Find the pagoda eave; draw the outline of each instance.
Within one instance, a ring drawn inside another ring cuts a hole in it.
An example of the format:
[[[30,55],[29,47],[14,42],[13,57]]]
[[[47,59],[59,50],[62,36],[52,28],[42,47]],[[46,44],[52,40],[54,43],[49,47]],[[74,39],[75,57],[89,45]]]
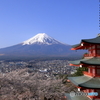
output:
[[[82,46],[80,45],[78,46],[70,49],[73,50],[75,50],[84,49],[82,50],[87,49],[87,46]]]
[[[98,78],[95,78],[87,76],[78,76],[76,77],[68,77],[69,80],[77,86],[80,87],[91,89],[100,89],[100,83],[99,85],[100,81],[100,80],[99,76]]]
[[[73,66],[73,65],[76,66],[85,65],[83,66],[87,65],[85,66],[89,65],[93,65],[100,66],[100,58],[92,57],[94,58],[86,59],[82,59],[73,61],[69,61],[70,65]]]
[[[72,64],[68,64],[71,66],[75,66],[79,67],[81,65]]]
[[[100,44],[100,36],[95,37],[97,38],[87,39],[82,39],[81,42],[83,42],[91,44]]]

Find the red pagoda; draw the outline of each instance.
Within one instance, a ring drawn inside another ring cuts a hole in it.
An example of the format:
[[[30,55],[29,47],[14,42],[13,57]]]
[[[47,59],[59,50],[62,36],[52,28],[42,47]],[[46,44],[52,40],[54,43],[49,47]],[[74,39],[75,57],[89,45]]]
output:
[[[67,99],[68,100],[100,100],[100,34],[97,34],[99,35],[95,38],[91,39],[82,39],[80,43],[76,45],[74,45],[72,46],[72,50],[84,49],[89,51],[87,52],[89,53],[84,54],[84,58],[79,60],[74,61],[70,61],[70,64],[71,66],[86,67],[88,68],[88,71],[84,71],[83,74],[83,76],[69,77],[68,78],[70,81],[71,82],[77,87],[79,92],[81,93],[82,92],[88,94],[86,95],[80,95],[74,94],[74,96],[73,96],[69,94],[65,94]],[[96,94],[96,95],[94,94],[95,92]]]

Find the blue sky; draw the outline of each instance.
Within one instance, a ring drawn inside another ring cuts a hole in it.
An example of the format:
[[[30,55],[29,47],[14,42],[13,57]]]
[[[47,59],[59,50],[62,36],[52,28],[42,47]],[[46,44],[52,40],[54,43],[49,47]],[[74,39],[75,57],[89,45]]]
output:
[[[98,4],[99,6],[99,0],[0,0],[0,48],[11,46],[22,42],[30,38],[39,33],[45,33],[54,38],[64,43],[70,44],[71,45],[79,43],[81,39],[92,38],[96,37],[99,32],[99,9]]]

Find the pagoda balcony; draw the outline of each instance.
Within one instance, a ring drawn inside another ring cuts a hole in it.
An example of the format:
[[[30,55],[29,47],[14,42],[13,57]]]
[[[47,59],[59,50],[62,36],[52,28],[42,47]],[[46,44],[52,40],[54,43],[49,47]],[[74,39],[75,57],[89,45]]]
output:
[[[100,74],[96,74],[87,72],[88,71],[83,71],[83,74],[87,76],[96,77],[100,77]]]
[[[83,71],[83,73],[84,75],[94,77],[95,75],[95,74],[87,72],[88,71]]]
[[[84,54],[84,57],[92,57],[96,55],[93,54]]]

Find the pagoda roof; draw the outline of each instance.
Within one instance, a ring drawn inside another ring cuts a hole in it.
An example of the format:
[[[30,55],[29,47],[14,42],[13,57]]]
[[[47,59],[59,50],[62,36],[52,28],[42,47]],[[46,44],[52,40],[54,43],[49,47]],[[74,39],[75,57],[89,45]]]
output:
[[[87,46],[87,44],[84,45],[84,46],[81,46],[81,44],[82,43],[96,44],[100,44],[100,36],[98,36],[98,37],[90,39],[83,39],[80,41],[82,42],[78,44],[72,46],[72,50],[80,49],[84,49],[84,47],[85,46]],[[75,48],[77,49],[74,49]]]
[[[68,77],[69,80],[77,86],[87,88],[96,89],[100,89],[100,78],[99,77],[95,77],[94,79],[94,77],[84,76],[78,76],[76,77]]]
[[[96,44],[100,44],[100,36],[98,36],[98,37],[90,39],[82,39],[81,42],[91,43]]]
[[[81,45],[82,44],[76,44],[71,46],[73,47],[71,48],[75,48]]]
[[[67,98],[67,100],[92,100],[86,96],[80,96],[82,95],[78,96],[70,96],[70,94],[69,93],[65,93],[65,95]]]
[[[73,61],[69,61],[70,63],[76,65],[83,64],[96,65],[100,65],[100,58],[98,57],[92,57],[94,58],[85,59],[87,58],[78,60]]]

